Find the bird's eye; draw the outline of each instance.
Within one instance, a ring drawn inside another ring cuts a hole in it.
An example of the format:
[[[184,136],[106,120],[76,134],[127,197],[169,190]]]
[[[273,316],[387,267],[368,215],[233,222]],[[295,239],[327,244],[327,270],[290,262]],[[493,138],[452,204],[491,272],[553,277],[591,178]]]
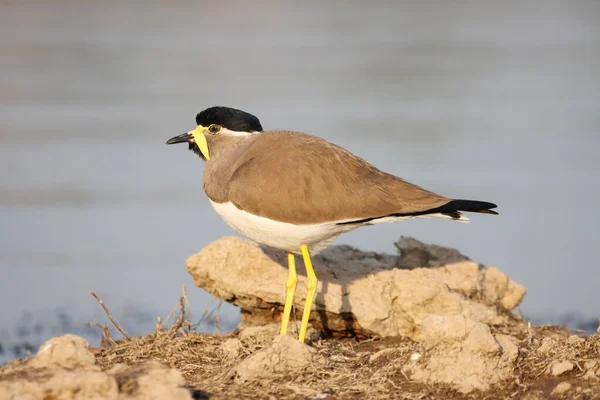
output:
[[[215,134],[219,133],[221,129],[221,126],[216,124],[213,124],[209,126],[208,129],[210,133]]]

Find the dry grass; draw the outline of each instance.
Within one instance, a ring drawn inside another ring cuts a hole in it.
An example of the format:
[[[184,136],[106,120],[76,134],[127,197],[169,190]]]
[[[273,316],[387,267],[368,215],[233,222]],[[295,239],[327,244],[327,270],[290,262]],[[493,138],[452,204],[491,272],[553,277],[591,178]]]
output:
[[[266,398],[287,399],[391,399],[539,399],[552,398],[551,393],[559,382],[569,382],[573,388],[562,398],[579,399],[600,399],[600,378],[590,378],[590,371],[600,373],[600,335],[576,335],[562,328],[554,326],[531,326],[517,319],[507,325],[490,327],[494,333],[509,334],[518,340],[519,354],[512,376],[489,392],[463,395],[444,385],[428,385],[411,381],[401,372],[413,353],[428,354],[419,343],[403,338],[375,338],[361,341],[328,339],[316,341],[310,344],[317,352],[323,362],[317,362],[297,373],[274,373],[266,379],[258,379],[242,384],[234,383],[231,370],[243,360],[271,344],[274,333],[252,336],[242,335],[237,330],[227,334],[207,334],[194,331],[190,319],[189,305],[184,291],[178,305],[179,313],[173,312],[163,321],[159,318],[155,328],[150,334],[132,338],[123,331],[123,340],[114,340],[106,326],[95,325],[102,330],[102,348],[95,349],[97,364],[105,371],[119,364],[138,365],[147,360],[156,360],[179,370],[197,399],[262,399]],[[28,360],[16,360],[0,368],[0,375],[3,380],[17,378],[26,371],[28,379],[36,379],[35,370],[26,369]],[[569,361],[576,365],[574,369],[558,377],[547,374],[548,367],[555,361]],[[239,353],[232,354],[224,350],[223,345],[228,339],[237,339],[241,345]],[[218,308],[210,312],[205,312],[202,318],[218,323]],[[102,304],[110,320],[117,324],[106,305]]]
[[[597,380],[583,378],[586,372],[586,362],[598,360],[600,365],[600,335],[577,336],[558,326],[530,326],[516,319],[513,325],[492,327],[494,333],[509,334],[519,339],[519,359],[515,365],[513,377],[493,391],[465,396],[445,386],[430,386],[412,382],[400,372],[414,352],[423,352],[419,344],[408,339],[392,338],[357,341],[320,340],[311,344],[325,361],[296,374],[274,374],[268,379],[255,380],[240,386],[232,381],[231,369],[244,359],[270,344],[272,338],[268,335],[263,339],[252,337],[241,340],[242,348],[237,356],[231,357],[220,347],[227,339],[238,338],[238,331],[223,335],[204,334],[190,330],[189,311],[185,311],[185,291],[180,302],[179,316],[169,329],[159,320],[153,332],[145,336],[115,341],[109,337],[103,339],[106,347],[97,352],[97,362],[104,369],[109,369],[118,364],[135,365],[147,360],[158,360],[181,371],[188,385],[195,390],[196,398],[226,399],[231,398],[310,398],[347,399],[399,399],[526,398],[547,398],[558,382],[567,381],[574,386],[568,398],[600,399],[600,386]],[[545,372],[552,361],[569,360],[576,365],[576,369],[559,377],[551,377]],[[384,349],[391,349],[375,361],[369,361],[373,355]]]

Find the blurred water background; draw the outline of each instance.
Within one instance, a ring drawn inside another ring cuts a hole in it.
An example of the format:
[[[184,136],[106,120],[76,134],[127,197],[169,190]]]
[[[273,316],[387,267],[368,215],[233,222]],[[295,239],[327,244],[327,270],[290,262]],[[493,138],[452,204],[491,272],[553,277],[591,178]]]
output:
[[[84,333],[97,346],[97,333],[85,327],[85,321],[107,319],[87,290],[96,290],[132,335],[147,332],[176,305],[183,284],[187,285],[194,320],[219,303],[194,286],[183,265],[186,257],[233,231],[213,212],[201,188],[201,161],[181,146],[165,147],[164,140],[193,128],[195,113],[211,105],[228,105],[257,114],[266,129],[282,128],[309,132],[346,147],[381,168],[447,196],[492,201],[499,204],[500,217],[474,215],[469,225],[442,220],[419,220],[360,229],[335,241],[366,249],[392,253],[400,234],[455,248],[479,262],[497,266],[529,289],[521,313],[537,322],[595,321],[600,314],[597,201],[600,196],[600,23],[600,2],[586,1],[321,2],[125,1],[5,1],[0,2],[0,362],[25,354],[46,338],[62,332]],[[221,329],[232,329],[238,321],[238,311],[227,304],[221,310]]]

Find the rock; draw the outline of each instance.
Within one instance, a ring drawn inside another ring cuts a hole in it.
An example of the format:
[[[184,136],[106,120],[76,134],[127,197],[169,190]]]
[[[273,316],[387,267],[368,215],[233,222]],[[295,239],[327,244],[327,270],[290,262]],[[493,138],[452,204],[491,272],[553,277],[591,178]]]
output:
[[[73,371],[59,370],[54,376],[43,385],[44,389],[43,393],[49,398],[65,398],[65,395],[71,393],[75,394],[77,399],[118,399],[118,388],[116,380],[107,374],[99,371],[93,371],[79,370]]]
[[[120,391],[125,398],[132,400],[137,400],[152,399],[159,400],[163,399],[168,400],[191,400],[192,398],[190,391],[184,387],[185,383],[184,378],[178,370],[169,367],[157,361],[147,361],[141,364],[135,365],[126,370],[113,375],[119,384]]]
[[[449,316],[441,315],[433,315],[425,319],[421,326],[421,333],[418,340],[428,348],[446,348],[453,347],[456,343],[460,343],[463,350],[472,352],[498,354],[499,348],[497,341],[491,334],[489,327],[486,325],[460,315]]]
[[[547,370],[547,373],[553,376],[559,376],[566,372],[572,371],[573,370],[575,366],[572,362],[564,360],[565,361],[555,361],[551,363]]]
[[[594,370],[590,369],[591,370],[587,370],[583,376],[584,380],[585,379],[597,380],[598,378]]]
[[[557,345],[557,339],[553,337],[544,337],[542,340],[541,344],[537,349],[538,352],[545,354],[551,352]]]
[[[232,377],[236,383],[243,383],[255,379],[267,377],[280,373],[288,374],[306,369],[312,364],[315,357],[316,351],[291,336],[277,336],[269,346],[261,350],[244,360],[233,369]]]
[[[418,339],[423,345],[425,351],[418,363],[412,363],[404,366],[402,370],[411,380],[430,384],[443,383],[451,385],[462,393],[468,393],[474,390],[487,390],[492,385],[508,378],[518,351],[511,337],[499,335],[495,339],[487,325],[461,315],[433,315],[424,319],[421,325],[421,332]]]
[[[501,347],[501,357],[502,361],[509,363],[513,363],[517,360],[519,353],[518,347],[514,338],[510,336],[501,334],[497,334],[495,337],[498,343]]]
[[[140,400],[145,399],[192,400],[190,392],[184,387],[185,383],[180,372],[154,361],[130,367],[120,364],[114,366],[108,372],[102,372],[95,364],[95,359],[89,350],[88,343],[82,338],[75,335],[67,335],[51,339],[42,346],[34,358],[10,369],[3,369],[0,375],[0,398],[32,400],[63,399],[75,400],[100,399]]]
[[[237,357],[240,353],[243,348],[242,342],[238,339],[232,338],[227,340],[220,346],[220,350],[225,354],[226,358],[233,359]]]
[[[51,369],[45,368],[45,373],[30,371],[25,371],[14,379],[0,380],[0,393],[6,394],[8,399],[33,399],[37,400],[56,399],[89,400],[98,399],[119,399],[118,386],[116,380],[107,374],[96,370],[83,369],[79,370],[69,370],[55,367]],[[36,366],[34,369],[40,370]]]
[[[600,362],[599,360],[588,360],[583,363],[583,365],[585,370],[592,370],[592,371],[597,367]]]
[[[312,325],[329,336],[342,337],[399,336],[418,337],[421,321],[431,315],[462,315],[487,324],[513,324],[504,313],[499,313],[496,309],[512,310],[526,293],[524,287],[512,281],[496,268],[482,269],[477,263],[467,260],[432,268],[401,269],[396,266],[400,257],[359,251],[348,246],[334,246],[313,257],[313,265],[320,281],[310,319]],[[287,278],[287,256],[284,252],[266,248],[237,237],[225,237],[209,245],[186,261],[188,272],[192,275],[197,286],[222,299],[242,308],[242,319],[245,325],[261,325],[271,323],[279,323],[285,299],[285,282]],[[306,279],[300,266],[298,285],[294,303],[297,315],[301,316],[306,294]],[[463,259],[463,257],[432,254],[431,246],[420,245],[431,254],[427,260]]]
[[[513,281],[505,274],[495,267],[489,267],[483,271],[483,294],[489,304],[496,304],[507,310],[511,310],[520,304],[526,292],[525,287]]]
[[[572,385],[568,382],[561,382],[552,390],[552,394],[556,395],[560,395],[565,393],[569,391],[571,389]]]
[[[53,338],[44,343],[40,348],[34,359],[34,363],[39,367],[49,367],[53,366],[66,368],[89,367],[95,365],[95,356],[91,353],[89,344],[84,338],[71,334],[66,335]]]

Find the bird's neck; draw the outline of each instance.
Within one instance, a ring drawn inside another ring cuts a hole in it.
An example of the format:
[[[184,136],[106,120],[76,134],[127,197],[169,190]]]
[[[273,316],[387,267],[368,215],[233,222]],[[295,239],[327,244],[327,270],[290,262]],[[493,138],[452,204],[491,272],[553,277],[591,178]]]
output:
[[[244,142],[247,142],[252,139],[252,136],[215,135],[217,136],[207,135],[207,144],[210,154],[210,162],[215,161],[217,163],[226,158],[232,153],[238,150],[239,147],[243,145]]]
[[[207,195],[210,199],[219,203],[225,201],[229,190],[228,184],[231,180],[231,176],[237,167],[237,161],[246,148],[253,142],[256,137],[255,135],[243,136],[231,136],[223,135],[221,136],[207,137],[207,143],[210,154],[210,160],[205,161],[203,176],[203,187]]]

